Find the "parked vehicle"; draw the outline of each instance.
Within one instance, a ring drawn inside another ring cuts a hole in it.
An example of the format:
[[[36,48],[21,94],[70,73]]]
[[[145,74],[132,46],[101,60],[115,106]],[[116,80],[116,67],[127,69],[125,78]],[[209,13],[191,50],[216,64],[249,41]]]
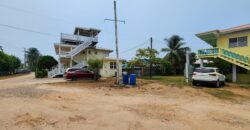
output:
[[[27,69],[18,69],[16,72],[16,74],[27,74],[31,73],[31,70]]]
[[[69,68],[65,71],[64,76],[64,78],[68,80],[72,80],[83,79],[94,79],[94,73],[92,71],[84,70],[86,69],[76,68]]]
[[[206,67],[202,68],[196,68],[193,73],[192,78],[192,84],[195,85],[199,84],[200,83],[211,83],[215,85],[217,87],[222,87],[220,86],[225,85],[225,82],[226,76],[220,73],[219,74],[219,69],[214,67]]]

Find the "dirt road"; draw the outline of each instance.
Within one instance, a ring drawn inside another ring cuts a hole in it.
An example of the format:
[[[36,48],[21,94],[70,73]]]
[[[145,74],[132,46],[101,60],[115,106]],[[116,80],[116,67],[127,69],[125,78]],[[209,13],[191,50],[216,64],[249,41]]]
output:
[[[68,82],[61,79],[34,79],[32,75],[29,75],[5,80],[0,80],[0,130],[91,130],[180,130],[250,130],[250,100],[248,96],[250,94],[249,90],[233,89],[233,92],[237,93],[242,100],[223,100],[215,97],[207,93],[202,89],[198,89],[190,87],[181,87],[163,84],[152,81],[140,81],[138,88],[114,88],[110,87],[113,81],[109,79],[103,80],[96,83],[92,81]],[[224,90],[230,90],[228,87]]]

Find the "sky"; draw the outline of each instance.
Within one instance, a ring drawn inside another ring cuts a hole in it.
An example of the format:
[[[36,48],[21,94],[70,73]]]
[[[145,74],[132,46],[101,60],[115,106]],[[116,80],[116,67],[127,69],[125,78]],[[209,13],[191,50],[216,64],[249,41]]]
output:
[[[250,19],[249,15],[250,11],[250,0],[117,0],[117,5],[118,19],[127,21],[125,24],[119,22],[119,49],[121,58],[129,60],[135,57],[136,49],[150,46],[149,38],[153,36],[153,47],[159,51],[166,46],[164,39],[170,37],[175,34],[180,35],[193,52],[197,52],[198,49],[207,48],[211,47],[194,35],[198,33],[218,29],[224,29],[244,24],[250,23]],[[51,55],[58,59],[54,49],[54,43],[60,42],[60,33],[65,33],[72,34],[75,27],[97,28],[102,30],[99,36],[99,41],[98,46],[115,50],[114,22],[104,21],[105,18],[114,18],[113,4],[113,0],[0,0],[0,25],[8,25],[43,33],[43,34],[28,32],[0,26],[0,46],[3,46],[4,51],[9,54],[15,55],[23,59],[24,52],[24,48],[36,47],[43,55]],[[166,53],[160,52],[159,57],[163,57]],[[115,57],[115,53],[111,53],[111,57]]]

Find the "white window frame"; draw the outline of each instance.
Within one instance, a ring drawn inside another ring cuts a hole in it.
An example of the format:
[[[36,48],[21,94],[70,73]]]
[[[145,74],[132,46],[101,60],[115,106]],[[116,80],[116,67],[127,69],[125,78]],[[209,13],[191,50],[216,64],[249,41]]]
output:
[[[110,62],[110,69],[116,69],[117,67],[116,62]]]

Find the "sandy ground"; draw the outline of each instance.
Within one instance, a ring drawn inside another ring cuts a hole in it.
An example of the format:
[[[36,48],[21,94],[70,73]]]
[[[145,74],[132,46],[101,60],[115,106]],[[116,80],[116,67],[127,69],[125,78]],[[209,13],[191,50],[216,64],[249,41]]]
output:
[[[87,81],[67,82],[62,79],[34,79],[32,74],[5,80],[0,80],[0,130],[91,130],[250,130],[250,102],[249,98],[250,94],[249,90],[244,90],[237,88],[232,88],[232,91],[242,96],[243,100],[237,102],[219,99],[204,92],[204,90],[190,87],[181,87],[163,84],[152,81],[139,81],[138,88],[114,88],[109,86],[114,82],[110,79],[102,80],[96,83],[92,81]],[[229,91],[230,88],[223,88]]]

